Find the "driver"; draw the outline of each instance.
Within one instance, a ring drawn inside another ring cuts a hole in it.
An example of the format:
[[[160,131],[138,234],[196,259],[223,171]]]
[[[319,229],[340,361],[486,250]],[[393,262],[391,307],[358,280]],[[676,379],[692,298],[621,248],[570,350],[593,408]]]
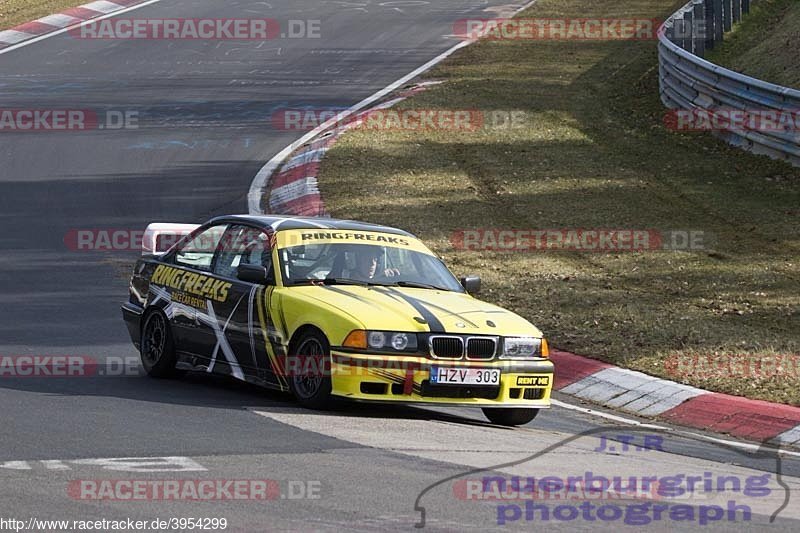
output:
[[[362,279],[373,279],[376,277],[393,277],[401,275],[400,271],[395,268],[387,268],[381,272],[378,272],[378,267],[379,259],[382,253],[382,248],[378,246],[360,246],[354,251],[355,261],[355,269],[349,273],[350,277],[354,277]]]

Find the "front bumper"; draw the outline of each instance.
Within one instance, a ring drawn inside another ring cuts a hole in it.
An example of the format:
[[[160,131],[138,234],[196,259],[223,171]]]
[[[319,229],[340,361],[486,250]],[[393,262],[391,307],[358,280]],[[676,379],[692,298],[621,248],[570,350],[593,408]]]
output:
[[[331,364],[332,395],[350,399],[369,401],[487,407],[516,407],[549,408],[554,376],[554,364],[549,359],[538,359],[526,361],[495,360],[489,361],[461,361],[435,360],[419,356],[380,356],[339,352],[333,349]],[[499,386],[462,385],[438,385],[430,382],[430,366],[464,368],[501,369],[501,378]]]

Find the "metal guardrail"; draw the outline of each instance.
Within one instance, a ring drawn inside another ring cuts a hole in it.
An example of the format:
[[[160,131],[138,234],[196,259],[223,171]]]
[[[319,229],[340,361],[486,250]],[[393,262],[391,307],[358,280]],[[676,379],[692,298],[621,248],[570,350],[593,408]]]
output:
[[[787,161],[796,166],[800,165],[800,91],[766,82],[731,71],[702,59],[705,52],[723,40],[724,33],[745,14],[749,12],[750,0],[692,0],[666,20],[659,34],[659,80],[661,101],[669,108],[704,113],[714,118],[724,116],[723,122],[734,112],[745,118],[772,112],[778,117],[789,118],[794,120],[779,120],[776,127],[738,127],[714,131],[716,135],[739,148]]]

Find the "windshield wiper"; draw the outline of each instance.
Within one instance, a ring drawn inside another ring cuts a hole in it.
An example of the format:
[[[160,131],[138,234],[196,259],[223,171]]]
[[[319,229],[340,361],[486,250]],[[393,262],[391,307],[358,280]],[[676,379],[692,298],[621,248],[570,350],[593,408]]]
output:
[[[366,281],[348,278],[325,278],[322,282],[326,285],[347,285],[368,286],[371,284]]]
[[[449,289],[426,283],[410,281],[381,282],[377,282],[348,278],[340,278],[308,279],[299,279],[291,281],[291,285],[312,285],[316,284],[333,285],[373,286],[394,287],[403,287],[442,290],[449,291]]]
[[[392,286],[415,288],[431,289],[440,290],[448,290],[448,289],[437,286],[430,284],[420,282],[408,281],[398,281],[390,284]]]

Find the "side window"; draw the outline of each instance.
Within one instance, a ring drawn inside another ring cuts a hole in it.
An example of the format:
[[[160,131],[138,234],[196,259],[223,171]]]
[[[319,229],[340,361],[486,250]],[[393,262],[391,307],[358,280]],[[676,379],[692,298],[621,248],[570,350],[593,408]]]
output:
[[[223,241],[225,245],[220,251],[214,267],[214,273],[223,277],[236,278],[237,266],[245,264],[264,266],[271,270],[272,263],[270,241],[268,235],[262,230],[248,226],[238,225],[231,225],[226,232]]]
[[[213,226],[203,231],[187,242],[179,247],[175,255],[175,264],[191,268],[210,272],[214,255],[227,225]]]

